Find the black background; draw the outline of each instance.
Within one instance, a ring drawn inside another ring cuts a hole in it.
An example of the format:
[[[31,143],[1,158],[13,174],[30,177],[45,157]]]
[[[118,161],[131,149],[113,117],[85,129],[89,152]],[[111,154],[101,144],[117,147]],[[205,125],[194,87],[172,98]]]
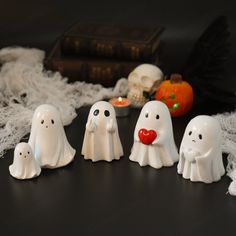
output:
[[[165,71],[172,72],[178,71],[183,65],[193,44],[208,25],[219,15],[227,15],[231,32],[231,51],[230,70],[234,68],[233,62],[236,57],[236,24],[235,5],[233,0],[226,1],[216,0],[202,0],[194,1],[182,0],[174,1],[168,0],[162,1],[158,0],[136,1],[114,1],[102,0],[98,1],[54,0],[41,0],[35,1],[27,0],[17,1],[9,0],[7,1],[1,1],[1,8],[0,21],[1,31],[0,46],[20,45],[23,46],[38,47],[44,49],[49,49],[57,38],[72,25],[79,21],[88,22],[111,23],[148,26],[149,25],[162,25],[167,28],[162,38],[164,43],[163,53],[164,67]]]
[[[85,125],[89,107],[78,109],[78,116],[66,130],[67,135],[73,147],[77,149],[75,161],[67,167],[52,171],[44,170],[39,178],[31,181],[17,181],[8,174],[8,167],[12,161],[12,152],[8,152],[4,159],[0,159],[0,229],[1,235],[120,235],[213,235],[234,234],[236,214],[236,199],[226,194],[230,180],[225,175],[221,182],[208,185],[186,181],[176,174],[176,165],[171,168],[163,168],[158,171],[150,167],[140,168],[138,164],[129,162],[128,158],[133,140],[133,131],[139,112],[133,109],[130,117],[118,120],[121,139],[124,147],[125,155],[120,161],[116,161],[110,164],[102,162],[94,164],[88,161],[84,161],[80,154]],[[148,25],[162,25],[167,28],[163,36],[163,71],[168,72],[178,72],[184,63],[193,44],[208,24],[218,15],[227,15],[231,31],[231,52],[223,86],[226,90],[235,90],[235,76],[234,65],[236,57],[236,16],[233,1],[134,1],[123,2],[119,1],[45,1],[32,1],[28,0],[14,1],[1,1],[0,28],[0,47],[16,45],[35,47],[49,50],[56,38],[77,21],[90,22]],[[173,119],[176,143],[178,148],[185,128],[190,119],[198,114],[212,114],[225,111],[229,109],[218,104],[205,104],[196,104],[187,116]]]

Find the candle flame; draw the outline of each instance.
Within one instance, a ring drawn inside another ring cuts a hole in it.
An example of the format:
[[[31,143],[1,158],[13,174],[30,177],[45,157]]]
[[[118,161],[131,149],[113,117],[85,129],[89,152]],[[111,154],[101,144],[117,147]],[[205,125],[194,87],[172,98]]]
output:
[[[122,97],[118,97],[118,101],[121,102],[122,101]]]

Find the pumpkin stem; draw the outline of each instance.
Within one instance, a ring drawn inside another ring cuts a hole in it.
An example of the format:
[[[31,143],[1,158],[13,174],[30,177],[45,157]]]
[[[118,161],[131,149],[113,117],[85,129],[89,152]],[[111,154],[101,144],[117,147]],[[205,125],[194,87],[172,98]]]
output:
[[[175,73],[177,74],[171,74],[170,78],[170,82],[173,83],[181,83],[183,79],[182,80],[182,75],[180,74]]]

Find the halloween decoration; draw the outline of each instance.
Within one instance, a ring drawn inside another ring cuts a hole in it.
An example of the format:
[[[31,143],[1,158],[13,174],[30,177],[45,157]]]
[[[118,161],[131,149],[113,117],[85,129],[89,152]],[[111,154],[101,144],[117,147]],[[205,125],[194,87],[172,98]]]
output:
[[[166,105],[159,101],[150,101],[146,103],[142,109],[135,128],[134,135],[134,141],[133,145],[129,159],[132,161],[139,162],[140,166],[144,166],[149,165],[157,169],[161,168],[163,166],[173,166],[174,162],[178,161],[178,155],[173,136],[172,124],[170,114],[168,109]]]
[[[108,101],[114,106],[114,107],[116,114],[117,117],[124,117],[129,115],[130,109],[130,104],[131,104],[129,100],[126,98],[119,97],[117,98],[113,98]]]
[[[70,145],[67,140],[61,119],[59,112],[56,108],[51,105],[45,104],[41,105],[35,110],[32,122],[31,132],[30,134],[29,143],[32,149],[36,159],[43,168],[56,168],[64,166],[70,163],[74,159],[75,151]]]
[[[181,143],[179,154],[179,162],[177,168],[179,174],[182,174],[183,178],[188,179],[194,182],[198,181],[206,183],[211,183],[220,180],[222,175],[224,175],[225,171],[222,158],[222,151],[221,147],[222,141],[222,134],[219,122],[215,119],[209,116],[204,115],[200,115],[191,120],[187,126],[184,135],[183,139]]]
[[[90,159],[94,162],[98,161],[103,160],[110,162],[114,159],[118,161],[123,154],[123,149],[120,141],[117,124],[115,111],[113,106],[109,103],[104,101],[99,101],[92,106],[90,110],[87,122],[86,127],[82,149],[82,155],[84,155],[84,159]]]
[[[210,24],[197,41],[194,46],[192,51],[189,56],[187,61],[181,72],[183,78],[191,84],[194,90],[195,94],[204,100],[215,101],[219,102],[223,104],[231,104],[235,105],[236,101],[235,88],[231,91],[227,91],[222,88],[222,84],[225,78],[225,68],[228,57],[230,52],[229,47],[230,46],[229,41],[230,32],[226,16],[219,16]]]
[[[131,104],[135,107],[142,107],[145,103],[149,101],[150,99],[151,94],[155,91],[157,87],[160,83],[163,78],[163,74],[162,72],[157,66],[149,64],[142,64],[137,67],[129,74],[128,79],[129,89],[127,98],[131,101]]]
[[[182,80],[182,76],[179,74],[172,74],[170,78],[170,80],[166,80],[161,83],[156,92],[155,99],[159,100],[165,103],[169,109],[170,112],[172,116],[180,116],[186,114],[191,108],[193,103],[193,99],[194,97],[192,88],[190,84]]]
[[[46,103],[53,104],[59,111],[63,125],[69,125],[76,116],[76,109],[86,104],[92,104],[97,101],[114,97],[125,96],[128,90],[128,83],[127,79],[120,79],[114,88],[105,88],[99,84],[95,85],[82,82],[67,83],[67,79],[62,77],[58,72],[54,73],[43,69],[44,51],[32,48],[12,47],[0,49],[0,60],[1,64],[0,79],[0,158],[4,155],[5,151],[15,147],[25,135],[29,133],[33,114],[35,109],[40,105]]]
[[[236,111],[233,112],[214,115],[213,117],[219,121],[221,127],[222,133],[222,150],[226,155],[227,153],[227,161],[228,161],[226,169],[227,174],[232,180],[232,181],[228,189],[229,194],[236,196]]]
[[[29,144],[23,142],[18,144],[17,144],[15,149],[14,152],[14,158],[13,163],[9,168],[10,174],[15,178],[23,180],[24,179],[30,179],[39,176],[41,172],[41,169],[38,162],[35,160],[34,155],[31,148]]]

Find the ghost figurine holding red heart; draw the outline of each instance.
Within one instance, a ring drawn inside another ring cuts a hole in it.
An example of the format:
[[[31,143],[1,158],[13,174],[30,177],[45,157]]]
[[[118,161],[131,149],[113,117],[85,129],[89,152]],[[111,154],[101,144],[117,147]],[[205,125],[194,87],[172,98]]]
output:
[[[173,166],[174,162],[178,161],[178,154],[176,146],[174,141],[172,123],[170,113],[166,105],[159,101],[151,101],[146,103],[141,112],[136,125],[134,133],[134,143],[129,158],[131,161],[138,162],[140,166],[144,166],[148,165],[154,168],[158,169],[164,166]]]

